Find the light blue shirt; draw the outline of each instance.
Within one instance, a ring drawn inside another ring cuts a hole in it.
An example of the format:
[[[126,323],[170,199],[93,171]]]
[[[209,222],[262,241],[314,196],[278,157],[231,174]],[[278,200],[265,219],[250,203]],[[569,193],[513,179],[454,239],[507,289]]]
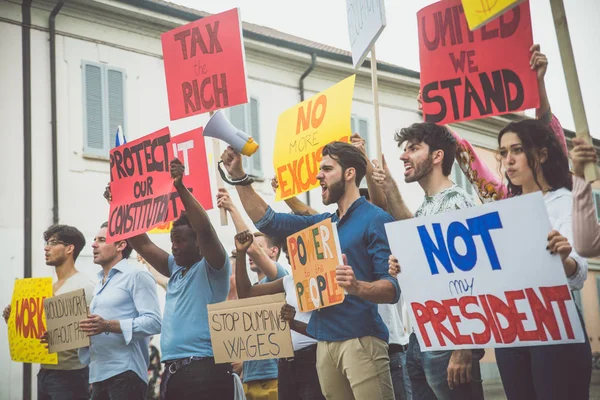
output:
[[[248,361],[243,362],[243,379],[244,383],[258,380],[277,379],[278,377],[278,368],[276,359],[266,359],[268,360]],[[277,275],[274,279],[270,279],[267,277],[263,278],[258,284],[260,284],[274,281],[288,275],[288,273],[283,266],[276,262],[277,270]]]
[[[132,266],[126,260],[122,260],[109,271],[106,282],[102,284],[104,271],[99,272],[94,297],[90,305],[90,313],[101,316],[104,320],[118,320],[123,334],[103,333],[91,337],[91,347],[79,349],[79,357],[83,364],[89,363],[89,383],[100,382],[119,374],[130,370],[136,373],[145,383],[149,380],[147,370],[149,363],[149,337],[161,332],[161,317],[155,281],[149,272]]]
[[[229,277],[231,273],[231,267],[228,256],[224,256],[225,262],[222,268],[218,270],[209,265],[207,261],[203,259],[192,266],[184,276],[182,273],[184,268],[175,264],[174,257],[169,255],[168,264],[171,275],[167,287],[163,329],[161,335],[162,362],[195,356],[200,357],[212,357],[213,353],[209,329],[207,305],[225,301],[229,292]]]

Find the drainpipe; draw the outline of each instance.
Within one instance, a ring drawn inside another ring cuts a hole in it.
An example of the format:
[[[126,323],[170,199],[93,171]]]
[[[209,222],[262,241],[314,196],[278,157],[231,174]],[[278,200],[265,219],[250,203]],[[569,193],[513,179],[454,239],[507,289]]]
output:
[[[316,53],[312,53],[311,56],[311,63],[309,66],[301,76],[299,80],[299,89],[301,102],[305,100],[304,89],[304,80],[313,70],[316,65],[317,57]],[[310,205],[310,192],[306,192],[306,203],[309,207]]]
[[[31,37],[30,33],[31,17],[31,0],[23,0],[22,5],[22,58],[23,102],[23,115],[24,173],[24,271],[24,278],[29,278],[32,274],[32,165],[32,141],[31,137],[32,133],[31,102]],[[31,390],[32,383],[31,370],[31,363],[23,363],[23,399],[30,400],[32,395]]]
[[[57,16],[64,4],[64,0],[60,0],[56,5],[52,11],[49,18],[49,32],[50,54],[51,104],[51,130],[52,152],[52,188],[53,206],[52,210],[53,214],[53,224],[57,224],[59,221],[58,183],[58,157],[57,144],[58,140],[57,135],[57,105],[56,82],[56,39],[55,20]]]

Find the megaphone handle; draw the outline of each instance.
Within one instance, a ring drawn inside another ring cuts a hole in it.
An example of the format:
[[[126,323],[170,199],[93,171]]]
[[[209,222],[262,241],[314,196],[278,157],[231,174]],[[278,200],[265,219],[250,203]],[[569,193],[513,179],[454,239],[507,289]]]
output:
[[[217,187],[220,189],[224,188],[224,182],[219,173],[218,172],[218,162],[220,155],[220,144],[218,139],[214,138],[212,139],[213,147],[213,158],[214,168],[216,176],[217,182]],[[228,222],[227,211],[224,209],[220,209],[220,216],[221,226],[227,226]],[[212,111],[211,114],[212,116]]]

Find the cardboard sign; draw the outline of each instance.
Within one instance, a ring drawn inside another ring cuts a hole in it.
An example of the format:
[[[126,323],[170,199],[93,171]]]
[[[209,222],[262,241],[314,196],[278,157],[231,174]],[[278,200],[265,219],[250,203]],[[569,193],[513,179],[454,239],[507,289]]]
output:
[[[525,0],[462,0],[462,3],[467,22],[470,30],[475,30],[504,13],[523,2]]]
[[[169,105],[171,121],[248,102],[242,32],[239,10],[236,8],[225,12],[206,17],[162,34],[161,37]]]
[[[345,297],[343,289],[339,287],[336,281],[336,267],[343,264],[342,255],[337,229],[337,225],[332,223],[329,218],[296,233],[287,238],[287,243],[298,302],[299,311],[306,312],[342,303]]]
[[[546,250],[548,234],[552,229],[541,192],[471,208],[386,224],[386,231],[392,252],[399,260],[401,272],[398,278],[408,309],[412,325],[423,351],[472,348],[532,346],[584,342],[583,331],[559,255],[552,255]]]
[[[296,196],[319,186],[316,177],[319,171],[319,164],[322,158],[322,150],[325,145],[334,141],[348,142],[351,135],[351,115],[355,76],[353,75],[334,86],[285,111],[279,116],[274,148],[273,161],[279,185],[276,195],[276,200],[282,200]]]
[[[515,112],[540,106],[536,71],[531,69],[529,62],[531,57],[530,49],[533,44],[530,10],[528,2],[523,3],[473,33],[468,28],[460,0],[445,0],[433,4],[420,10],[417,15],[420,55],[422,99],[425,121],[443,124]]]
[[[360,68],[371,48],[378,38],[386,25],[386,21],[384,0],[346,0],[346,6],[348,22],[348,28],[350,40],[353,65],[355,69]]]
[[[53,353],[90,346],[90,339],[84,331],[79,330],[79,322],[83,319],[87,318],[88,313],[87,308],[87,303],[84,289],[79,289],[71,292],[45,299],[44,302],[44,308],[47,321],[47,329],[49,336],[49,353]]]
[[[52,364],[58,364],[57,354],[49,354],[48,350],[40,342],[39,338],[46,330],[46,318],[44,310],[44,299],[51,297],[53,293],[52,284],[52,278],[29,278],[16,280],[13,291],[10,316],[8,322],[8,334],[11,359],[18,362]]]
[[[168,127],[110,150],[110,186],[112,195],[107,232],[107,242],[113,242],[129,238],[145,232],[156,226],[169,220],[169,208],[173,186],[172,180],[169,169],[169,162],[173,155],[173,148]]]
[[[285,294],[280,294],[229,301],[208,305],[208,313],[211,341],[216,363],[226,363],[239,361],[258,360],[293,357],[293,350],[290,329],[288,323],[280,319],[280,310],[285,303]]]
[[[213,206],[205,144],[202,127],[176,136],[171,136],[171,142],[174,156],[184,164],[185,168],[183,183],[203,207],[206,210],[211,210]],[[177,191],[173,186],[168,214],[170,220],[174,220],[178,218],[184,208]],[[158,225],[153,229],[148,233],[169,233],[173,223],[169,221]]]

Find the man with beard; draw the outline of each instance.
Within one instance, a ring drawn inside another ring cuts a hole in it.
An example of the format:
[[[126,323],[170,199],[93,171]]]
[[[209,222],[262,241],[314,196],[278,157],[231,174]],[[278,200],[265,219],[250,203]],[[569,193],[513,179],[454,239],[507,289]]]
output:
[[[93,243],[93,262],[103,267],[97,277],[99,281],[96,286],[94,298],[90,306],[88,318],[80,321],[80,329],[90,337],[90,347],[79,349],[79,359],[90,364],[90,377],[89,381],[92,385],[92,400],[142,400],[146,397],[148,378],[149,352],[149,337],[161,332],[161,317],[155,282],[151,274],[144,270],[133,266],[127,262],[133,248],[124,240],[111,243],[106,243],[107,221],[101,225]]]
[[[89,305],[93,297],[95,283],[87,276],[75,268],[75,262],[86,242],[84,236],[77,228],[66,225],[52,225],[43,234],[45,242],[44,252],[46,265],[55,267],[57,280],[53,285],[53,296],[59,295],[83,288]],[[89,399],[89,368],[79,361],[78,353],[76,349],[58,352],[58,364],[52,365],[42,364],[37,377],[37,396],[39,400],[50,400],[67,398],[77,400]],[[11,306],[9,305],[4,310],[3,315],[6,322],[10,316]],[[42,336],[47,338],[47,332]]]
[[[178,193],[185,209],[180,218],[174,221],[170,236],[172,244],[172,256],[157,246],[144,234],[128,239],[133,248],[159,272],[169,277],[161,336],[162,360],[165,364],[165,370],[161,382],[161,398],[171,400],[233,399],[234,383],[230,364],[215,364],[209,330],[207,305],[225,301],[229,292],[229,278],[231,271],[229,259],[211,223],[208,215],[202,206],[184,185],[183,180],[184,166],[179,160],[175,159],[170,162],[170,170],[174,186]],[[104,195],[110,200],[110,188]]]
[[[248,178],[243,169],[240,155],[229,146],[222,156],[222,160],[234,183],[246,212],[261,232],[278,237],[285,237],[328,218],[337,225],[345,265],[338,266],[336,272],[336,283],[348,292],[345,301],[341,304],[321,309],[317,312],[313,312],[307,330],[309,334],[318,340],[317,355],[317,369],[323,394],[329,399],[394,399],[387,348],[388,331],[377,311],[377,303],[394,303],[398,301],[400,292],[397,280],[389,275],[387,262],[390,252],[383,224],[394,219],[379,208],[367,202],[359,193],[359,185],[366,172],[366,160],[359,150],[347,143],[333,142],[323,147],[319,173],[317,177],[322,187],[322,200],[325,205],[337,203],[338,208],[335,213],[327,213],[311,216],[299,216],[274,212],[248,183]]]
[[[425,199],[414,215],[416,217],[432,215],[473,206],[473,201],[469,195],[449,179],[455,157],[456,141],[447,128],[431,123],[416,123],[396,133],[395,138],[399,147],[406,142],[404,151],[400,157],[405,169],[404,176],[407,183],[418,182],[425,193]],[[483,355],[483,350],[466,350],[421,352],[415,333],[410,335],[407,359],[407,371],[411,382],[413,399],[483,399],[479,361]],[[404,202],[384,160],[382,168],[377,168],[373,173],[373,180],[382,186],[387,200],[387,209],[397,220],[401,220],[414,217]]]

